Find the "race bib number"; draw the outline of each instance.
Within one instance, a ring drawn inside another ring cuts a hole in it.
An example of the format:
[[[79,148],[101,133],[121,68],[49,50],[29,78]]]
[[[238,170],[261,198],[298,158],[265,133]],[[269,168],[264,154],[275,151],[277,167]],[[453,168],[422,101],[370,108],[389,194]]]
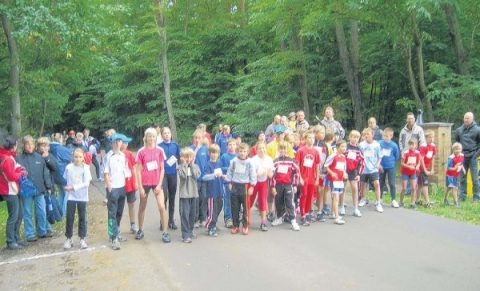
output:
[[[217,168],[215,169],[214,170],[214,174],[217,175],[222,175],[223,173],[221,168]]]
[[[309,159],[305,158],[303,162],[303,166],[304,166],[308,168],[312,168],[313,164],[313,160],[311,159]]]
[[[373,157],[374,155],[373,151],[371,150],[366,150],[364,154],[366,158],[367,157]]]
[[[344,187],[344,182],[342,181],[333,181],[333,188],[338,188],[343,189]]]
[[[153,171],[158,169],[159,167],[157,161],[150,161],[152,162],[148,162],[146,165],[147,170],[149,171]]]
[[[345,163],[343,162],[337,162],[335,168],[337,170],[345,170]]]
[[[417,160],[417,158],[415,157],[408,157],[407,162],[407,164],[415,165]]]
[[[390,156],[391,152],[391,149],[383,149],[381,150],[382,156],[386,156],[386,157]]]
[[[283,174],[287,174],[288,172],[288,166],[286,165],[280,165],[278,168],[277,172]]]
[[[235,167],[235,171],[233,172],[240,174],[244,174],[246,172],[246,168],[245,165],[241,164],[236,164]]]
[[[177,158],[176,157],[172,155],[167,161],[166,160],[167,165],[171,167],[172,166],[177,162]]]
[[[187,169],[187,176],[191,176],[192,175],[191,170],[191,169],[189,166]]]
[[[75,186],[75,184],[79,184],[83,182],[83,175],[79,175],[79,174],[77,175],[72,175],[72,182]]]
[[[426,158],[431,159],[433,156],[433,151],[428,151],[426,154]]]
[[[132,175],[131,171],[128,166],[128,162],[127,164],[126,162],[124,172],[125,178],[130,178]]]
[[[350,151],[349,151],[347,155],[347,159],[355,160],[357,155],[356,156],[356,152]]]

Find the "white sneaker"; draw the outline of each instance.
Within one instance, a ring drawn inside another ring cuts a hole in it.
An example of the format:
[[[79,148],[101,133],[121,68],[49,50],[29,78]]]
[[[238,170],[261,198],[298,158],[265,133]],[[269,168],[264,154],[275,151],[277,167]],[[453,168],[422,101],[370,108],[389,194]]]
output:
[[[81,238],[80,243],[80,249],[84,249],[88,248],[88,246],[83,238],[82,240]]]
[[[380,213],[383,213],[383,208],[380,202],[376,202],[375,207],[376,207],[376,211]]]
[[[73,243],[72,239],[68,238],[67,239],[64,244],[63,247],[66,251],[66,249],[70,249],[72,247]]]
[[[101,178],[97,178],[96,181],[97,182],[103,182],[104,180],[104,179],[100,177]]]
[[[138,226],[136,224],[132,224],[134,225],[131,225],[130,231],[132,234],[136,234],[138,230]]]
[[[342,225],[346,223],[345,222],[342,218],[343,217],[339,217],[335,219],[334,223],[338,225]]]
[[[391,206],[394,208],[399,208],[399,205],[397,201],[395,200],[394,199],[391,203]]]
[[[366,198],[362,198],[359,202],[358,206],[361,207],[366,206],[364,205],[368,204],[368,200]]]
[[[283,218],[277,218],[272,222],[272,226],[277,226],[282,224],[283,222]]]
[[[345,214],[345,207],[343,206],[341,206],[339,210],[339,215],[344,216]]]
[[[295,231],[299,231],[300,230],[300,226],[298,224],[296,220],[292,220],[291,225],[292,225],[292,229]]]
[[[119,240],[116,237],[112,242],[112,249],[115,250],[120,250],[121,248]]]
[[[353,216],[358,217],[362,217],[362,215],[358,208],[355,208],[353,212]]]

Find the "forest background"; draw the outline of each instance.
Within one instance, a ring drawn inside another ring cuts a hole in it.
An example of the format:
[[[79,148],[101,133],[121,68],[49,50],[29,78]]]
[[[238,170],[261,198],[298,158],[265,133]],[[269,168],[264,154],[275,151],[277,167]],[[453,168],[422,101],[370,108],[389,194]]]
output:
[[[348,129],[363,129],[369,116],[374,116],[382,127],[391,126],[397,133],[405,125],[405,112],[423,109],[425,122],[450,122],[460,126],[465,111],[480,112],[480,0],[315,0],[172,0],[166,1],[64,0],[2,1],[0,9],[3,30],[0,39],[0,127],[17,136],[28,134],[39,136],[70,129],[79,130],[89,127],[93,136],[100,137],[109,127],[125,133],[140,143],[144,129],[156,122],[172,128],[173,136],[182,144],[189,143],[195,127],[203,121],[212,132],[219,123],[231,125],[237,133],[250,134],[266,127],[276,114],[286,115],[290,112],[304,109],[311,124],[316,124],[315,116],[322,118],[326,105],[335,108],[335,117]]]

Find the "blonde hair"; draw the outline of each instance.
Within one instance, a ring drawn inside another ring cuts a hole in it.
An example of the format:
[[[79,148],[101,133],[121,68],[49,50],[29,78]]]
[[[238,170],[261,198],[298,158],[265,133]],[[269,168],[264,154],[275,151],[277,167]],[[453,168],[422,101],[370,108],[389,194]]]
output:
[[[311,129],[314,134],[321,132],[325,132],[325,127],[321,125],[317,124],[319,125],[316,125]]]
[[[452,150],[459,149],[460,149],[461,151],[462,147],[461,143],[457,142],[455,142],[452,146]]]
[[[48,147],[50,143],[51,142],[47,139],[49,138],[43,137],[41,137],[37,139],[37,147],[44,145],[46,145]]]
[[[220,148],[217,144],[213,144],[211,145],[210,145],[208,150],[210,154],[211,153],[218,153],[220,152]]]
[[[61,143],[59,142],[63,141],[63,136],[62,134],[57,132],[58,133],[52,134],[52,140],[56,142],[57,142]]]
[[[150,135],[157,137],[157,132],[155,128],[151,127],[150,127],[146,129],[144,134],[144,138],[143,139],[145,145],[147,142],[147,137]]]
[[[23,145],[27,144],[28,143],[34,143],[34,140],[32,136],[31,135],[27,135],[23,137],[23,142],[22,140]]]
[[[79,152],[81,154],[82,158],[82,163],[85,163],[85,159],[84,155],[85,151],[80,147],[78,147],[74,149],[72,153],[72,161],[73,159],[73,158],[76,152]]]
[[[193,158],[195,156],[195,152],[190,148],[189,147],[185,147],[181,150],[180,155],[181,157],[186,158]]]
[[[409,138],[408,145],[417,145],[418,141],[417,143],[417,139],[413,138],[411,138],[410,140]]]
[[[286,141],[282,141],[278,144],[278,148],[279,150],[282,149],[288,149],[288,143]]]
[[[391,127],[386,127],[388,128],[385,128],[383,132],[389,134],[393,135],[394,132],[393,129],[389,128]]]
[[[349,135],[349,138],[353,137],[360,138],[361,135],[359,131],[355,130],[352,130]]]
[[[245,143],[240,143],[238,147],[240,151],[241,150],[245,150],[248,151],[249,149],[249,145]]]
[[[426,130],[425,133],[425,137],[433,137],[435,136],[435,132],[431,130]]]
[[[326,130],[324,140],[325,142],[329,142],[334,140],[335,136],[335,135],[334,131],[329,129],[330,130]]]
[[[373,133],[373,130],[372,129],[367,127],[368,128],[364,128],[362,132],[362,136],[363,135],[367,133]]]

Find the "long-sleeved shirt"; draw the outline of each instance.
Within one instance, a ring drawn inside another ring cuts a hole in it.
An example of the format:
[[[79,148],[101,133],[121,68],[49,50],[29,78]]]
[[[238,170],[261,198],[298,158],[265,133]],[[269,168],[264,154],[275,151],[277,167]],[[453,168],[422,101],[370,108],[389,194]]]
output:
[[[395,142],[391,141],[387,143],[383,140],[379,142],[381,149],[382,156],[381,165],[384,169],[388,170],[389,169],[395,168],[396,163],[400,158],[400,151],[398,146]]]
[[[63,176],[67,182],[66,183],[67,186],[72,186],[74,191],[70,191],[68,195],[68,201],[79,201],[88,202],[88,189],[90,182],[92,179],[89,166],[85,164],[78,166],[72,163],[66,166],[66,168]]]
[[[198,197],[198,193],[197,180],[201,174],[199,167],[195,164],[191,164],[181,163],[177,167],[177,172],[179,179],[179,185],[178,189],[179,193],[179,198],[194,198]]]
[[[250,158],[243,159],[243,160],[236,156],[231,162],[227,172],[227,181],[229,182],[245,184],[249,184],[252,186],[256,185],[257,181],[257,178],[254,165],[251,162]]]
[[[204,169],[203,181],[206,183],[206,188],[207,198],[214,198],[223,197],[223,180],[221,176],[217,176],[214,174],[222,174],[222,165],[218,160],[214,162],[208,161]]]
[[[37,193],[46,193],[47,191],[52,189],[52,183],[49,172],[44,159],[38,152],[28,153],[24,152],[24,153],[17,157],[17,162],[24,167],[26,171],[29,178],[31,179],[37,190]]]
[[[295,186],[297,186],[299,182],[300,169],[299,168],[292,158],[285,156],[281,156],[274,160],[274,174],[272,178],[272,186],[275,186],[277,184],[289,184]]]

